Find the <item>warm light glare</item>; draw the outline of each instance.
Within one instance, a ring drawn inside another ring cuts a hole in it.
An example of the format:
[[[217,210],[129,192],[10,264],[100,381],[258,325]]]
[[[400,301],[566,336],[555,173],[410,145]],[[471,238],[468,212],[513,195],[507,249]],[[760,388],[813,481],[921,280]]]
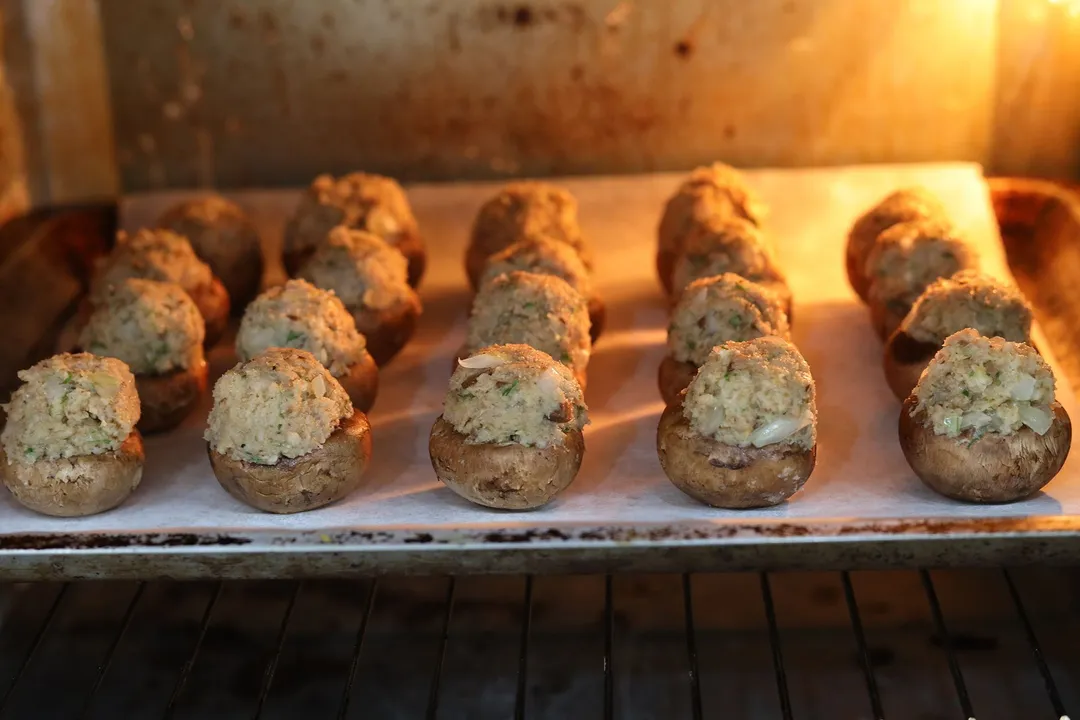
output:
[[[1067,12],[1069,16],[1074,17],[1080,16],[1080,0],[1047,0],[1049,4],[1061,7]]]

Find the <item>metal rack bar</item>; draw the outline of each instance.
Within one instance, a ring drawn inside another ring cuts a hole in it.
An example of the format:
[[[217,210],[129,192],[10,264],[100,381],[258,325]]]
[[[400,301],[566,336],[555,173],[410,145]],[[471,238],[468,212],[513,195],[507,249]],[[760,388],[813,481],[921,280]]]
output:
[[[175,713],[178,701],[185,687],[191,672],[201,650],[213,612],[222,594],[224,585],[222,581],[217,581],[214,593],[209,600],[201,620],[197,638],[189,657],[182,667],[180,674],[175,684],[163,714],[165,720],[172,718]]]
[[[948,665],[951,673],[964,720],[969,720],[975,717],[974,712],[951,637],[944,622],[944,618],[938,598],[929,572],[922,568],[919,573],[932,613],[936,629],[946,653]]]
[[[345,687],[343,691],[337,715],[338,720],[346,718],[353,688],[355,683],[361,653],[369,620],[371,616],[378,587],[378,579],[373,579],[370,586],[365,603],[365,607],[357,633]]]
[[[41,624],[36,632],[30,647],[20,663],[8,687],[0,699],[0,716],[6,710],[7,704],[15,689],[40,646],[56,615],[58,609],[71,586],[65,582],[56,594]]]
[[[696,720],[702,720],[703,715],[698,656],[696,646],[696,638],[692,597],[692,582],[690,574],[683,574],[684,611],[686,630],[687,651],[689,667],[689,677],[691,696],[692,717]]]
[[[531,628],[531,622],[533,599],[533,578],[530,574],[525,579],[524,597],[522,615],[522,626],[519,650],[519,659],[514,716],[514,720],[525,720],[527,700],[527,675],[528,647]]]
[[[93,703],[111,664],[116,651],[130,626],[136,607],[141,599],[146,587],[146,583],[140,580],[126,609],[120,626],[107,652],[100,665],[94,682],[83,704],[79,717],[84,718],[88,716],[93,707]]]
[[[446,608],[438,652],[430,689],[426,718],[432,720],[437,719],[442,670],[444,663],[446,650],[448,643],[449,631],[454,605],[456,585],[456,578],[452,577],[448,581],[447,593],[445,602]]]
[[[840,574],[853,631],[856,639],[859,656],[866,684],[872,712],[873,720],[884,720],[884,712],[863,627],[853,586],[848,571],[842,571]]]
[[[769,637],[782,715],[785,720],[793,720],[793,714],[786,677],[778,628],[768,574],[762,571],[760,578],[761,592],[769,630]]]
[[[1054,712],[1058,718],[1066,718],[1067,714],[1064,705],[1049,667],[1044,657],[1034,628],[1028,616],[1021,597],[1008,569],[1003,569],[1002,572],[1020,621],[1024,628],[1028,642],[1042,678]]]
[[[614,679],[613,656],[614,624],[613,593],[612,575],[607,575],[605,579],[605,601],[604,620],[605,630],[604,653],[604,705],[603,716],[605,720],[614,720]]]
[[[285,611],[279,630],[274,652],[269,660],[264,673],[264,677],[253,716],[256,719],[260,717],[271,688],[291,619],[297,600],[304,583],[300,581],[295,584]]]

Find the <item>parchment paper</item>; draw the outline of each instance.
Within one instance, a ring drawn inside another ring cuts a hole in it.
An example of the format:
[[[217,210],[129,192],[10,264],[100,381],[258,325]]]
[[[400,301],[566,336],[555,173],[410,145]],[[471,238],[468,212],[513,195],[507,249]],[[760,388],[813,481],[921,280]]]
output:
[[[425,312],[416,338],[382,374],[379,398],[370,417],[374,428],[374,457],[365,486],[335,506],[291,516],[265,515],[234,500],[217,484],[208,463],[202,433],[209,402],[177,432],[146,439],[147,462],[143,484],[121,508],[95,517],[51,520],[20,508],[4,492],[0,497],[0,527],[3,533],[62,531],[178,531],[209,528],[282,531],[338,529],[477,528],[531,525],[667,523],[764,519],[991,517],[1080,513],[1080,479],[1076,452],[1046,491],[1022,503],[994,506],[967,505],[942,498],[925,488],[909,470],[898,446],[896,427],[899,405],[886,386],[881,369],[882,348],[843,274],[843,243],[850,224],[862,210],[896,187],[921,182],[942,196],[955,220],[978,244],[987,272],[1009,276],[981,171],[976,165],[952,164],[749,172],[749,178],[771,207],[768,225],[795,296],[795,341],[809,361],[819,388],[819,452],[817,468],[804,490],[779,508],[729,512],[704,507],[680,492],[664,477],[655,452],[655,430],[662,405],[656,386],[656,368],[665,351],[666,312],[654,271],[655,229],[664,201],[681,179],[681,174],[565,180],[565,185],[579,198],[583,228],[596,250],[598,289],[608,304],[608,324],[590,362],[587,398],[593,423],[586,429],[586,457],[577,481],[550,507],[522,515],[473,507],[436,482],[427,454],[428,432],[441,407],[454,351],[461,345],[469,300],[462,259],[467,233],[478,206],[496,189],[494,183],[415,186],[408,190],[431,256],[421,291]],[[298,196],[297,191],[249,191],[231,195],[255,215],[271,248],[279,245],[281,229]],[[131,230],[150,221],[185,193],[130,197],[122,205],[123,224]],[[220,373],[235,361],[228,346],[220,346],[212,355],[213,372]],[[1074,418],[1079,418],[1073,393],[1059,380],[1059,399]]]

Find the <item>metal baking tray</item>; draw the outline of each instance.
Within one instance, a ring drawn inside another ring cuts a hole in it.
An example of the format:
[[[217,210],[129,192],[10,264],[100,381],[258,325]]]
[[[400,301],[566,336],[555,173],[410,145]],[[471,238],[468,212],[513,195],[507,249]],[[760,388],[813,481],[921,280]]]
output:
[[[771,207],[768,225],[796,297],[795,341],[807,356],[818,382],[821,420],[818,467],[804,491],[779,508],[723,512],[696,504],[669,484],[655,459],[654,433],[661,408],[654,372],[664,352],[665,305],[652,271],[655,227],[665,199],[681,179],[679,174],[565,180],[580,201],[583,228],[598,252],[598,287],[608,304],[608,327],[594,350],[587,398],[594,423],[586,430],[586,459],[578,480],[553,505],[540,511],[518,514],[473,507],[438,484],[426,459],[427,433],[439,409],[454,352],[462,340],[469,299],[461,261],[471,219],[493,184],[418,185],[408,189],[430,251],[429,272],[420,290],[426,308],[418,336],[382,375],[380,397],[372,414],[375,454],[368,485],[335,506],[293,516],[259,514],[227,496],[212,477],[201,436],[207,406],[179,430],[148,440],[144,485],[119,509],[87,519],[45,519],[0,498],[0,575],[6,579],[260,577],[334,576],[371,573],[667,571],[1069,562],[1080,547],[1080,456],[1075,455],[1043,494],[1014,505],[980,506],[951,502],[926,490],[906,467],[895,438],[898,409],[880,374],[880,344],[843,277],[842,248],[846,230],[858,212],[897,186],[921,182],[940,194],[982,252],[985,270],[1002,275],[1012,273],[1036,305],[1044,343],[1057,359],[1060,399],[1075,414],[1077,308],[1068,290],[1080,274],[1080,216],[1072,196],[1055,186],[987,183],[975,165],[951,164],[753,171],[748,175]],[[281,227],[299,196],[294,189],[229,193],[257,218],[271,258],[279,247]],[[155,193],[121,200],[119,225],[130,228],[151,222],[164,208],[192,193]],[[234,361],[228,342],[211,353],[213,372],[220,373]],[[994,211],[1003,219],[1004,241],[999,233]],[[281,276],[272,263],[267,280]]]

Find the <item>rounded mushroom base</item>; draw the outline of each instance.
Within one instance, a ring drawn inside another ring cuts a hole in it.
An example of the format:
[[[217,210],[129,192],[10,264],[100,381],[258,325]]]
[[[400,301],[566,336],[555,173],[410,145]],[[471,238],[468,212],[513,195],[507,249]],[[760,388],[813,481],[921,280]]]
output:
[[[562,444],[541,448],[510,444],[468,444],[465,435],[458,432],[441,415],[433,426],[429,440],[429,455],[437,477],[449,488],[470,502],[490,508],[513,510],[531,510],[545,505],[570,484],[577,475],[584,453],[584,439],[580,430],[567,433]]]
[[[162,432],[173,429],[183,421],[197,405],[206,390],[208,381],[208,370],[206,360],[199,360],[187,368],[160,375],[151,375],[139,374],[135,375],[136,388],[140,399],[142,411],[137,426],[142,433],[147,434]]]
[[[417,243],[418,247],[402,250],[408,262],[408,270],[407,281],[410,286],[414,288],[418,287],[425,273],[426,267],[426,253],[422,246]]]
[[[683,414],[681,401],[667,407],[661,417],[657,432],[657,449],[661,465],[671,482],[686,494],[703,503],[715,507],[731,509],[757,508],[778,505],[796,493],[810,477],[816,462],[816,447],[807,449],[787,444],[776,444],[758,448],[743,448],[724,445],[694,432]]]
[[[602,299],[594,295],[588,299],[588,312],[590,320],[590,337],[592,343],[596,343],[603,331],[606,320],[606,306]]]
[[[379,367],[386,365],[405,345],[414,334],[421,311],[419,299],[414,294],[405,302],[400,303],[395,307],[384,310],[359,309],[352,312],[358,331],[365,336],[368,352]]]
[[[667,406],[679,402],[679,395],[690,383],[698,372],[698,367],[694,363],[679,361],[669,355],[664,357],[659,366],[658,373],[658,384],[661,395]]]
[[[130,496],[141,481],[145,457],[141,435],[133,430],[116,451],[99,455],[86,455],[56,460],[42,459],[30,464],[9,463],[0,448],[0,471],[5,485],[18,502],[29,509],[42,514],[59,517],[78,517],[96,514],[115,508]]]
[[[872,300],[867,302],[870,313],[871,324],[875,332],[883,342],[888,340],[900,327],[910,308],[906,307],[901,314],[884,304]]]
[[[344,420],[320,448],[300,457],[284,459],[273,465],[261,465],[244,461],[219,453],[208,446],[208,453],[214,473],[222,487],[235,498],[257,509],[278,514],[287,514],[316,509],[341,499],[358,487],[370,461],[372,449],[370,426],[363,413],[357,412]]]
[[[282,258],[283,263],[286,273],[289,277],[296,277],[302,267],[311,257],[314,253],[315,249],[314,245],[309,247],[298,249],[287,250],[283,253]]]
[[[869,281],[864,272],[865,263],[865,259],[852,252],[850,246],[845,254],[845,267],[847,276],[849,283],[856,294],[863,303],[868,302]]]
[[[204,347],[210,348],[217,344],[225,334],[228,325],[230,313],[230,299],[226,288],[218,278],[214,277],[209,285],[192,294],[192,299],[198,308],[204,320],[206,330],[204,342]]]
[[[889,337],[885,347],[883,363],[885,377],[890,388],[898,400],[902,402],[906,400],[917,384],[923,372],[936,353],[940,349],[940,345],[916,340],[905,332],[898,330]]]
[[[1008,503],[1028,497],[1049,483],[1062,467],[1068,455],[1071,442],[1071,420],[1058,402],[1052,406],[1055,418],[1046,434],[1041,436],[1025,426],[1010,435],[987,434],[977,440],[969,434],[954,438],[934,434],[932,428],[924,426],[922,414],[912,415],[916,402],[913,395],[904,402],[899,421],[900,443],[905,456],[913,471],[928,487],[949,498],[976,503]]]
[[[479,287],[489,255],[471,242],[466,251],[465,260],[465,269],[471,290],[475,293]]]
[[[337,379],[348,394],[355,409],[367,413],[374,404],[378,389],[378,368],[370,353],[364,352],[360,360],[349,367],[345,375]]]
[[[655,261],[657,275],[664,292],[669,298],[676,299],[673,286],[673,280],[674,268],[677,257],[677,253],[666,250],[658,250]]]

